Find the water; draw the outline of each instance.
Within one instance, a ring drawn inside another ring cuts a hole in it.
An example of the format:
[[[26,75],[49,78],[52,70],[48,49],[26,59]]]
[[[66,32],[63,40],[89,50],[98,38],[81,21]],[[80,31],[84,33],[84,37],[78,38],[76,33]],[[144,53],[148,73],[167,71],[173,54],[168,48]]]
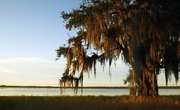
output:
[[[71,96],[78,95],[90,95],[97,96],[101,95],[108,96],[125,95],[129,95],[129,89],[127,88],[85,88],[83,89],[83,93],[81,93],[81,89],[79,89],[77,94],[74,93],[74,89],[70,88],[64,89],[64,90],[63,94],[60,93],[60,89],[58,88],[12,88],[5,87],[1,88],[0,89],[0,96],[60,96],[67,95]],[[168,89],[159,89],[159,94],[162,95],[180,95],[180,89],[170,88],[166,88]]]

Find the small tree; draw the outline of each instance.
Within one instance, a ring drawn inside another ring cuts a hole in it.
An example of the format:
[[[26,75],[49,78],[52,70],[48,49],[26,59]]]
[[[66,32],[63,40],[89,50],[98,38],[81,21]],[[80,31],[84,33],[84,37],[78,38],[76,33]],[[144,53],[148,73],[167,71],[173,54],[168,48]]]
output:
[[[135,75],[133,69],[129,69],[129,73],[124,81],[124,84],[128,84],[128,85],[130,88],[130,96],[136,96],[138,92],[138,90],[136,82]]]

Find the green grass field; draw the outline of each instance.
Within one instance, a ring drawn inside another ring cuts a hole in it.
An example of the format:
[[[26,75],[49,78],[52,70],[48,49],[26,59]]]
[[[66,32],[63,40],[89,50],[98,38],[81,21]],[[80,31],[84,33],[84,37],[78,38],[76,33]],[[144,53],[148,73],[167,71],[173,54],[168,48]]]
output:
[[[161,96],[157,98],[144,98],[142,97],[130,98],[127,96],[45,96],[1,96],[0,99],[0,110],[180,110],[180,96]]]

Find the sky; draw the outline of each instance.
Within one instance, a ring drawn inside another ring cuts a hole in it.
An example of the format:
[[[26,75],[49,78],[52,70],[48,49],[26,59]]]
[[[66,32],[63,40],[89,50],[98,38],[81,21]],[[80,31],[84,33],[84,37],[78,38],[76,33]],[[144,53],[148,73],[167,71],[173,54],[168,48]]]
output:
[[[65,24],[60,16],[60,11],[65,11],[67,12],[77,8],[81,2],[81,0],[0,0],[0,85],[13,85],[36,86],[58,86],[58,79],[61,77],[66,65],[66,62],[64,58],[59,58],[61,59],[55,62],[56,56],[56,50],[59,46],[67,43],[68,35],[72,36],[76,34],[75,30],[70,31],[65,28]],[[109,72],[109,65],[103,69],[99,64],[98,67],[96,77],[93,73],[89,74],[85,73],[84,78],[84,86],[124,86],[123,81],[128,73],[128,66],[124,64],[121,60],[118,60],[115,67],[114,63],[110,69],[110,75]],[[165,80],[163,72],[159,77],[159,85],[165,85]],[[173,76],[170,85],[176,85]],[[177,84],[180,85],[180,83]]]

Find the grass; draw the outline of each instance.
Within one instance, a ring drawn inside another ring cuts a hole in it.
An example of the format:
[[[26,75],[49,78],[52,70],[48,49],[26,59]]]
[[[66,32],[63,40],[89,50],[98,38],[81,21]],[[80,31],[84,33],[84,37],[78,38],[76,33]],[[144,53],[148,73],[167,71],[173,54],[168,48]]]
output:
[[[0,99],[0,110],[180,110],[180,96],[161,96],[157,98],[146,98],[142,97],[130,98],[127,96],[45,96],[1,96]]]

